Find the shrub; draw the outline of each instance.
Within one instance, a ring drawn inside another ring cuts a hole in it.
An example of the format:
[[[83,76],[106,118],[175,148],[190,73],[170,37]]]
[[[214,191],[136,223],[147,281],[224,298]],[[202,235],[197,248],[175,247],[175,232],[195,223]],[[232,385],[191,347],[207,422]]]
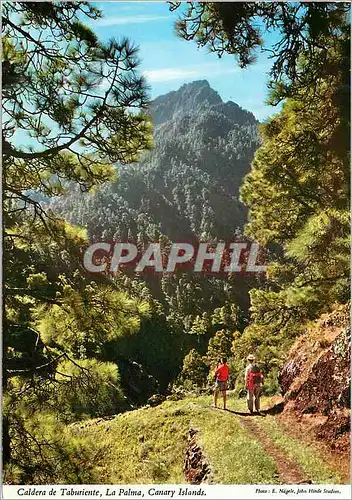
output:
[[[208,368],[202,356],[193,348],[185,357],[183,363],[183,367],[179,379],[181,384],[188,384],[188,388],[193,385],[200,387],[204,386],[206,383]]]

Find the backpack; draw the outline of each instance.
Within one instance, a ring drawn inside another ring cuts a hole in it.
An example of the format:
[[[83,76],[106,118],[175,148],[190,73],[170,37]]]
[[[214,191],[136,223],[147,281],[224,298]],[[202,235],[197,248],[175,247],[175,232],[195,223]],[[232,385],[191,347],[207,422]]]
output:
[[[258,366],[257,365],[253,365],[250,374],[249,372],[248,385],[248,386],[251,391],[254,387],[254,386],[258,385],[262,382],[263,376]]]

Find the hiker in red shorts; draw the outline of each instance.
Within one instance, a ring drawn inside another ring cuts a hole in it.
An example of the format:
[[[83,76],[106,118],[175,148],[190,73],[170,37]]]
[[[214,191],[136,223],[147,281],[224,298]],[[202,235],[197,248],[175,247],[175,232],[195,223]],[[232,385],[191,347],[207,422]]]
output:
[[[214,395],[214,406],[217,407],[218,395],[219,391],[223,392],[222,393],[223,399],[223,406],[226,410],[226,397],[227,383],[229,376],[229,367],[227,364],[227,358],[221,358],[221,363],[215,371],[215,377],[216,379]]]
[[[264,382],[264,377],[259,368],[255,363],[255,358],[252,354],[247,357],[248,364],[245,371],[245,387],[247,391],[247,405],[250,413],[253,413],[253,402],[256,410],[260,414],[260,397],[262,386]]]

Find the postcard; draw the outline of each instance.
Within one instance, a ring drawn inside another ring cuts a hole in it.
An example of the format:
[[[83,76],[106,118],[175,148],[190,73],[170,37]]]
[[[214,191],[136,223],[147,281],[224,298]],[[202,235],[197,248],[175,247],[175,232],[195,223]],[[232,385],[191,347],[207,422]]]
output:
[[[2,222],[3,226],[2,497],[6,499],[239,499],[350,499],[350,419],[351,341],[349,321],[350,295],[350,36],[351,4],[347,2],[200,2],[158,1],[35,2],[2,0]]]

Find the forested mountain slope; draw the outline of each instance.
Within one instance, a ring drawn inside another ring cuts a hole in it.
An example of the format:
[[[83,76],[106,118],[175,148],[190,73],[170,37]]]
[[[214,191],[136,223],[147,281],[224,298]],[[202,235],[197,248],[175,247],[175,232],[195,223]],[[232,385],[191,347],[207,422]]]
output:
[[[155,128],[153,150],[144,154],[140,163],[119,168],[119,178],[116,184],[105,186],[94,195],[79,195],[79,187],[72,189],[71,195],[52,202],[52,207],[72,222],[88,226],[90,240],[108,239],[155,240],[164,235],[171,239],[186,240],[192,238],[231,238],[236,230],[241,229],[246,218],[246,209],[238,200],[238,190],[244,176],[250,169],[250,163],[259,144],[256,118],[232,102],[223,103],[219,95],[209,86],[208,81],[197,81],[183,86],[178,90],[159,97],[151,103],[150,110]]]
[[[228,241],[241,234],[246,218],[246,208],[238,199],[239,188],[245,175],[249,172],[254,153],[259,146],[258,122],[253,115],[232,102],[225,103],[205,80],[184,85],[178,90],[159,97],[152,102],[149,109],[155,126],[153,150],[145,153],[138,164],[118,166],[118,180],[112,184],[106,184],[94,194],[81,193],[79,186],[75,185],[67,196],[51,200],[51,208],[69,221],[87,227],[89,241],[128,241],[142,244],[151,241],[214,241],[218,239]],[[195,315],[213,311],[227,301],[234,302],[246,310],[249,302],[248,291],[255,278],[232,277],[228,279],[193,275],[149,277],[145,278],[152,295],[162,302],[168,314],[174,315],[189,330]]]

